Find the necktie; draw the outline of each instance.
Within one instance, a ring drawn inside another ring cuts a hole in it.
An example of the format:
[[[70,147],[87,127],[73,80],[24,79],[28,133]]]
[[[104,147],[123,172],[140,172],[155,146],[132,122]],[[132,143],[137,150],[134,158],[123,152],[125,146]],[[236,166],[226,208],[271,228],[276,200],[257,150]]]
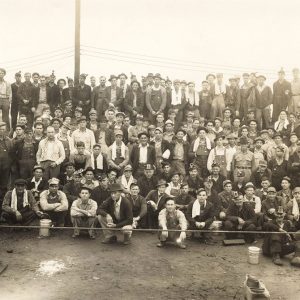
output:
[[[94,159],[94,168],[96,171],[97,167],[97,159]]]

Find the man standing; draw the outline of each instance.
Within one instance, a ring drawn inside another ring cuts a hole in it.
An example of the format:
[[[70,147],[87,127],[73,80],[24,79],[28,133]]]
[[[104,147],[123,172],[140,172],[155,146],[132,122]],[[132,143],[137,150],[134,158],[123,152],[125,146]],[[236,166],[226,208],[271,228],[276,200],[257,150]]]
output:
[[[85,116],[87,117],[89,112],[91,109],[91,88],[89,85],[85,84],[85,79],[86,81],[87,74],[81,74],[79,80],[79,84],[74,90],[74,99],[75,103],[73,104],[79,105],[83,110],[83,116]]]
[[[145,132],[143,132],[138,134],[139,143],[138,145],[134,145],[132,149],[130,158],[134,172],[134,176],[137,178],[141,175],[143,174],[145,165],[149,164],[154,165],[156,156],[155,155],[155,148],[148,143],[149,139],[149,135]]]
[[[159,232],[159,243],[156,245],[159,247],[163,247],[168,241],[173,242],[181,249],[185,249],[187,247],[184,243],[186,236],[185,230],[187,229],[187,222],[184,213],[176,208],[175,202],[173,198],[167,198],[165,204],[165,208],[161,210],[158,217],[159,227],[163,230]],[[182,232],[175,232],[169,231],[173,229],[180,230]]]
[[[43,167],[45,171],[44,176],[46,180],[47,180],[53,177],[58,177],[60,172],[60,164],[64,161],[65,157],[65,152],[64,147],[61,141],[57,140],[55,137],[55,129],[51,126],[47,126],[47,137],[40,141],[38,148],[37,154],[36,155],[37,163]]]
[[[21,80],[22,79],[21,72],[19,72],[15,74],[15,80],[16,80],[11,86],[12,93],[11,112],[11,125],[13,132],[15,129],[15,127],[17,123],[18,111],[19,101],[17,93],[18,93],[18,89],[22,83]]]
[[[151,123],[155,122],[156,115],[160,113],[164,113],[165,107],[166,109],[167,99],[167,94],[165,88],[161,87],[160,84],[160,75],[156,74],[154,85],[147,88],[146,95],[146,106],[148,110],[148,117]]]
[[[71,220],[74,227],[74,232],[72,236],[74,239],[80,235],[80,231],[79,227],[86,227],[90,228],[89,231],[89,235],[91,239],[95,239],[95,234],[93,229],[96,218],[97,205],[96,201],[95,201],[90,198],[91,194],[91,190],[86,187],[81,187],[80,191],[79,198],[73,202],[70,213],[71,215]]]
[[[258,84],[256,87],[255,91],[256,109],[256,119],[258,123],[259,126],[258,126],[260,130],[266,128],[270,126],[271,117],[270,106],[273,102],[273,98],[272,91],[270,87],[265,85],[266,77],[263,75],[259,75],[257,78]]]
[[[123,92],[121,88],[117,86],[117,76],[113,75],[111,75],[109,79],[111,85],[105,88],[105,94],[103,110],[105,112],[106,109],[111,106],[121,111],[123,106]]]
[[[33,110],[32,112],[33,105],[34,87],[30,80],[31,78],[31,74],[29,73],[25,73],[24,75],[25,81],[20,86],[18,90],[19,104],[19,114],[24,114],[27,118],[28,125],[30,128],[33,124]]]
[[[213,99],[211,107],[211,113],[210,117],[213,121],[216,117],[223,117],[223,111],[225,107],[225,102],[224,100],[226,92],[226,86],[223,81],[223,75],[222,73],[218,73],[217,75],[216,73],[217,82],[213,85],[212,89]]]
[[[6,70],[2,68],[0,68],[0,108],[2,112],[2,119],[6,124],[8,131],[10,127],[9,118],[10,103],[12,102],[12,89],[10,83],[4,80],[4,78],[6,74]]]
[[[226,86],[225,103],[225,107],[227,107],[231,109],[235,116],[239,116],[240,112],[240,104],[241,100],[240,95],[240,90],[237,84],[237,82],[236,78],[231,78],[229,79],[230,85],[228,86]]]
[[[2,211],[3,209],[2,217],[10,224],[14,224],[19,223],[23,225],[28,225],[38,217],[42,217],[42,213],[43,212],[39,211],[38,205],[32,194],[30,190],[26,190],[26,181],[23,179],[17,179],[14,184],[15,184],[15,188],[11,191],[9,191],[5,194],[2,205]]]
[[[112,184],[110,187],[111,196],[101,204],[98,210],[97,209],[98,219],[102,228],[121,228],[124,237],[123,242],[124,246],[130,244],[130,240],[132,233],[132,228],[133,218],[132,207],[130,201],[121,195],[122,191],[122,187],[118,184]],[[103,233],[105,237],[102,243],[106,244],[113,243],[117,242],[117,237],[113,231],[108,230],[104,230]]]
[[[46,84],[46,78],[45,76],[41,76],[40,79],[40,84],[38,87],[34,87],[33,90],[33,108],[32,110],[35,114],[35,116],[39,116],[42,115],[43,109],[52,103],[49,103],[50,97],[50,86],[49,88]]]
[[[95,143],[95,136],[92,130],[88,129],[87,126],[87,120],[85,116],[83,116],[78,120],[79,128],[75,130],[72,134],[72,138],[74,142],[74,146],[76,146],[78,142],[84,142],[85,146],[85,149],[90,153],[92,153],[92,150]]]
[[[6,123],[4,122],[0,122],[0,175],[1,173],[0,180],[0,200],[4,196],[7,190],[9,181],[11,165],[12,161],[12,152],[13,144],[11,140],[7,137]]]
[[[48,181],[49,185],[49,189],[44,191],[40,195],[40,205],[43,212],[47,213],[55,226],[63,227],[65,222],[65,218],[68,211],[68,201],[65,193],[58,190],[59,186],[59,180],[53,177]]]
[[[94,88],[91,97],[91,104],[94,109],[96,109],[98,118],[98,119],[102,120],[101,119],[104,115],[105,109],[104,111],[103,107],[105,96],[106,82],[106,78],[103,76],[102,75],[99,79],[100,84]]]
[[[273,122],[277,122],[279,114],[281,110],[287,110],[288,104],[290,103],[291,93],[291,84],[286,80],[285,79],[285,73],[283,69],[281,69],[278,73],[278,79],[273,85]]]
[[[291,100],[288,106],[288,109],[290,113],[292,112],[296,114],[297,115],[300,111],[300,71],[298,68],[294,68],[292,71],[293,75],[293,79],[291,83],[291,96],[292,94]]]
[[[240,119],[242,120],[247,116],[248,108],[248,99],[250,92],[251,85],[249,81],[249,79],[250,75],[247,73],[245,73],[242,75],[243,79],[243,83],[240,89],[240,101],[241,99],[240,106]]]

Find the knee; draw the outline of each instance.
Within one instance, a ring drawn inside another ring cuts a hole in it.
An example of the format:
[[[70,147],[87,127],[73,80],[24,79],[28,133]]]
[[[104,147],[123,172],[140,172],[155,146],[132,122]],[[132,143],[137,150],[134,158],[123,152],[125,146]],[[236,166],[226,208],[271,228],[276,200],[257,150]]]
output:
[[[227,229],[232,229],[234,226],[232,222],[227,220],[227,221],[224,222],[224,228]]]

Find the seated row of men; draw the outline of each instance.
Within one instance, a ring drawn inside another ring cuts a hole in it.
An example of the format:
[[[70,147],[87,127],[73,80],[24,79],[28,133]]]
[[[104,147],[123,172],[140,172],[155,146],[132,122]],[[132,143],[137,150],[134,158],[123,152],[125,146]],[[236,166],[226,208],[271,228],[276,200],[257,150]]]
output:
[[[14,189],[7,192],[3,200],[2,209],[2,220],[12,224],[20,223],[26,225],[30,224],[39,218],[50,218],[55,226],[74,225],[73,238],[77,237],[80,233],[80,227],[88,227],[91,239],[95,238],[95,228],[100,225],[103,230],[104,238],[103,243],[113,243],[117,241],[115,231],[110,229],[117,228],[121,229],[124,237],[123,244],[129,244],[133,228],[160,228],[158,247],[164,246],[166,241],[170,240],[174,242],[181,248],[185,248],[186,229],[196,230],[193,236],[208,244],[212,244],[212,237],[208,232],[221,223],[226,231],[249,231],[254,232],[262,230],[279,231],[295,231],[300,229],[299,215],[300,193],[300,187],[296,187],[292,192],[291,202],[278,195],[275,189],[271,186],[267,187],[265,198],[262,202],[255,194],[253,183],[248,183],[245,188],[245,195],[232,191],[232,183],[228,180],[223,182],[224,191],[218,194],[212,189],[213,183],[209,176],[205,181],[205,187],[191,193],[188,183],[184,182],[180,184],[180,190],[177,196],[173,196],[167,193],[171,186],[164,179],[160,179],[155,188],[148,193],[146,197],[141,196],[139,185],[133,181],[130,185],[129,192],[125,192],[121,184],[117,183],[109,184],[107,176],[103,175],[100,179],[99,185],[93,189],[82,183],[82,171],[74,171],[73,180],[69,182],[61,189],[59,179],[53,178],[49,180],[47,189],[37,194],[35,187],[31,190],[26,188],[28,181],[21,179],[16,180]],[[279,239],[275,234],[266,236],[263,248],[265,254],[272,255],[274,263],[282,264],[279,255],[286,251],[284,235]],[[250,243],[255,242],[256,233],[246,233],[243,238]],[[226,233],[227,238],[235,238],[236,233]],[[288,248],[297,251],[297,245],[293,242],[294,248]],[[38,165],[35,170],[43,170]],[[172,228],[179,231],[171,232]],[[179,175],[175,173],[172,178]]]

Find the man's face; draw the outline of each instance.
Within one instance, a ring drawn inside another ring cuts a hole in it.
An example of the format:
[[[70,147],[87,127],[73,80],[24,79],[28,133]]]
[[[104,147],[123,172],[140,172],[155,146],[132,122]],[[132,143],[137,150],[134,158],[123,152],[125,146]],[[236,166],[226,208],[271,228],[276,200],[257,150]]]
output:
[[[108,178],[105,178],[101,180],[100,183],[103,188],[107,188],[109,184]]]
[[[166,187],[165,185],[162,185],[158,187],[158,192],[161,194],[165,193]]]
[[[44,87],[46,84],[46,78],[45,77],[41,77],[40,80],[40,85]]]
[[[298,142],[298,137],[296,135],[292,135],[290,138],[291,143],[295,144],[296,143]]]
[[[248,145],[241,145],[240,148],[241,146],[241,151],[246,152],[248,149]]]
[[[184,137],[184,133],[182,131],[178,131],[180,132],[177,132],[176,136],[179,141],[182,141]]]
[[[123,138],[123,136],[118,134],[118,135],[115,136],[115,141],[118,142],[122,142]]]
[[[144,173],[147,178],[151,178],[153,176],[154,172],[154,170],[144,170]]]
[[[235,205],[239,207],[241,207],[243,204],[244,200],[242,195],[239,195],[238,197],[234,199]]]
[[[22,194],[25,190],[25,185],[17,185],[15,186],[17,194]]]
[[[40,169],[36,169],[34,172],[34,177],[39,179],[42,178],[43,174],[43,171]]]
[[[124,119],[124,116],[122,115],[117,115],[116,117],[116,121],[119,123],[123,123]]]
[[[290,184],[289,181],[285,180],[282,180],[281,185],[283,189],[289,189],[290,188]]]
[[[204,130],[200,130],[198,134],[198,137],[201,138],[205,138],[206,136],[206,132]]]
[[[84,77],[80,77],[79,79],[79,83],[80,85],[84,85],[85,83],[85,78]]]
[[[226,118],[230,118],[231,114],[232,113],[228,110],[225,110],[224,113],[224,117]]]
[[[174,200],[168,200],[165,205],[167,211],[170,212],[174,212],[176,207],[175,208],[175,204]]]
[[[253,187],[249,187],[245,190],[245,194],[248,196],[253,196],[254,194],[254,188]]]
[[[97,119],[97,117],[95,113],[93,113],[89,115],[90,120],[92,121],[96,121]]]
[[[58,184],[50,184],[49,187],[49,192],[55,194],[53,193],[57,193],[59,185],[58,187]]]
[[[232,184],[229,184],[229,183],[225,185],[224,189],[227,193],[228,192],[232,191]]]
[[[220,120],[216,119],[218,120],[215,120],[215,127],[218,128],[222,125],[221,124]]]
[[[20,127],[17,127],[15,131],[16,131],[16,135],[18,136],[22,136],[24,134],[24,130]]]
[[[31,74],[26,73],[26,74],[24,75],[25,81],[29,82],[31,78]]]
[[[235,119],[233,122],[233,126],[237,128],[239,127],[241,123],[239,119]]]
[[[108,111],[108,115],[107,113],[109,119],[111,120],[112,119],[115,117],[115,113],[112,111]]]
[[[84,154],[85,148],[84,146],[81,146],[77,147],[78,154]]]
[[[220,171],[220,167],[216,166],[215,165],[212,169],[212,174],[215,175],[219,175]]]
[[[19,122],[22,126],[23,125],[27,124],[27,119],[24,115],[24,117],[20,117],[18,120],[18,124]]]
[[[193,123],[193,128],[195,129],[199,128],[200,125],[199,120],[194,120]]]
[[[250,126],[251,129],[256,129],[257,127],[257,126],[256,122],[252,122],[254,121],[250,122],[249,126]]]
[[[96,145],[93,149],[93,152],[94,156],[98,156],[101,152],[101,148],[97,146]]]
[[[259,140],[260,141],[256,141],[255,146],[256,144],[256,148],[260,149],[262,147],[263,143],[263,142]]]
[[[289,117],[289,122],[291,123],[295,123],[296,119],[294,115],[292,113]]]
[[[25,139],[27,140],[31,140],[33,136],[33,133],[31,132],[27,132],[25,135]]]
[[[74,166],[70,165],[66,167],[66,173],[69,175],[73,174],[75,171],[75,170]]]
[[[92,77],[90,80],[92,86],[95,86],[96,84],[96,79]]]
[[[131,170],[128,170],[124,171],[124,174],[126,178],[130,178],[132,174],[132,171]]]
[[[259,165],[259,171],[260,173],[264,173],[266,171],[267,167],[266,165]]]
[[[87,201],[88,199],[89,201],[90,196],[90,192],[87,190],[81,190],[80,195],[79,193],[81,200]]]
[[[123,75],[121,75],[119,79],[120,79],[120,83],[123,84],[125,84],[126,80],[126,77]]]
[[[106,82],[106,78],[104,77],[100,77],[100,78],[99,82],[100,80],[100,85],[103,86],[105,86]]]
[[[88,171],[85,173],[85,177],[87,181],[90,181],[94,179],[94,173],[92,171]]]
[[[248,129],[244,128],[243,128],[241,132],[241,133],[243,136],[247,136],[248,134]]]
[[[198,174],[198,173],[197,169],[191,169],[193,170],[189,171],[190,176],[193,178],[195,178]]]
[[[1,126],[0,129],[0,136],[4,136],[6,132],[6,126],[4,125],[5,126]]]
[[[60,127],[60,122],[58,121],[54,121],[52,124],[52,125],[55,129],[59,129]]]
[[[205,203],[206,199],[207,199],[207,195],[205,191],[203,191],[197,194],[197,196],[198,202],[199,200],[200,205]]]
[[[87,123],[84,119],[83,121],[80,121],[79,126],[80,129],[85,129],[87,125]]]
[[[121,195],[121,192],[119,191],[114,191],[116,192],[111,192],[111,197],[114,201],[118,201]]]
[[[160,78],[155,78],[154,80],[154,84],[157,86],[160,85]]]
[[[294,192],[293,195],[298,203],[299,203],[300,199],[300,192]]]
[[[137,83],[133,83],[132,86],[132,90],[137,91],[139,87],[139,85]]]
[[[77,174],[78,175],[73,175],[73,177],[74,183],[79,184],[81,181],[82,177],[81,176]]]
[[[204,91],[208,91],[209,87],[209,83],[205,82],[206,83],[202,83],[202,90]]]
[[[158,123],[162,123],[164,120],[164,119],[163,115],[157,115],[156,119]]]
[[[40,135],[43,133],[43,126],[41,125],[37,125],[35,129],[35,133],[36,133]]]
[[[189,190],[189,186],[187,185],[185,185],[181,187],[181,192],[184,194],[188,194]]]
[[[195,88],[194,84],[190,84],[189,83],[188,88],[190,92],[194,92]]]
[[[130,190],[131,195],[133,196],[137,196],[139,194],[140,190],[138,186],[132,186],[132,188]]]
[[[205,188],[209,189],[210,190],[212,188],[213,184],[213,182],[209,180],[210,181],[205,181],[204,184]]]
[[[276,155],[278,158],[282,158],[284,154],[284,152],[280,149],[276,149]]]
[[[265,81],[264,78],[260,77],[257,79],[258,85],[262,86],[263,85]]]
[[[111,81],[111,85],[112,87],[116,87],[117,83],[117,79],[115,78],[114,77]]]
[[[248,84],[249,80],[249,76],[243,76],[243,80],[244,84]]]
[[[166,85],[165,80],[161,79],[163,80],[160,80],[160,85],[163,87],[167,86]]]
[[[55,132],[54,128],[47,128],[47,138],[50,139],[54,139],[55,137]]]
[[[172,182],[174,183],[178,183],[180,179],[180,176],[177,174],[176,174],[172,176]]]
[[[276,198],[276,192],[274,191],[268,191],[267,194],[268,199],[273,200]]]
[[[270,184],[269,180],[265,180],[261,182],[261,185],[263,189],[267,189],[270,185]]]
[[[170,171],[171,170],[170,165],[165,165],[163,168],[164,173],[168,174]]]
[[[66,83],[62,80],[60,80],[59,83],[59,88],[62,89],[64,88],[65,84]]]
[[[209,84],[213,84],[215,80],[215,77],[210,75],[210,77],[209,75],[207,79],[208,83]],[[205,84],[207,84],[206,82]]]
[[[284,72],[279,72],[278,75],[278,79],[280,80],[284,80],[285,76]]]
[[[117,174],[115,171],[111,171],[108,175],[109,179],[112,181],[116,179],[117,175]]]

